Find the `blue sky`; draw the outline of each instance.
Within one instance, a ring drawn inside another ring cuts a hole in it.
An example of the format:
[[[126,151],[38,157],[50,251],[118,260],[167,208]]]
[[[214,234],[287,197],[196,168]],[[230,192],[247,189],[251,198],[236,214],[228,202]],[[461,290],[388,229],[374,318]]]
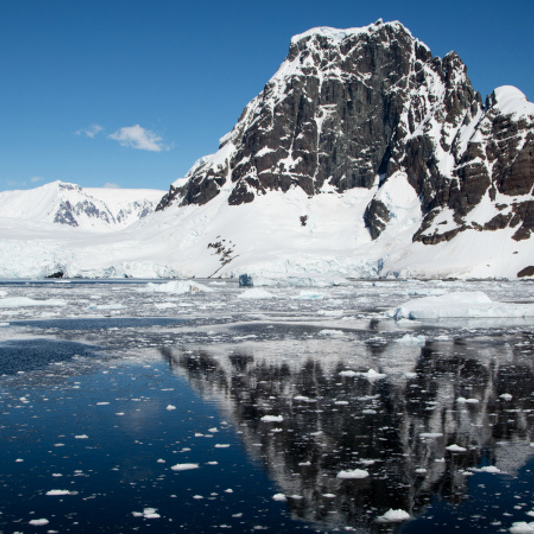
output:
[[[171,182],[184,175],[197,158],[216,151],[219,138],[232,128],[246,104],[259,93],[287,54],[291,36],[316,26],[355,27],[368,25],[379,19],[401,21],[439,57],[454,49],[467,65],[472,84],[484,97],[497,86],[508,84],[518,86],[532,102],[534,98],[533,39],[534,2],[530,0],[487,1],[453,0],[438,2],[403,0],[374,2],[335,0],[207,1],[131,0],[0,0],[0,190],[32,188],[57,179],[93,188],[113,184],[123,187],[167,189]]]

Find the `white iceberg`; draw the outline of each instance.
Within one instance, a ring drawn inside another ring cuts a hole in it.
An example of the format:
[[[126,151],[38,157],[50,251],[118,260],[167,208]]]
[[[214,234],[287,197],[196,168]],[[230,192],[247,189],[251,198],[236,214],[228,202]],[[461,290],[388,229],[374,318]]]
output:
[[[366,478],[370,476],[368,470],[357,469],[352,470],[344,470],[339,472],[336,476],[336,478],[345,480],[352,479],[361,479]]]
[[[425,297],[411,300],[398,307],[387,312],[387,316],[400,320],[404,319],[417,320],[421,319],[464,318],[513,318],[534,317],[534,304],[505,303],[492,301],[485,293],[478,291],[471,292],[467,291],[461,291],[442,295]]]
[[[409,513],[401,509],[389,509],[386,513],[381,516],[377,518],[377,521],[386,523],[401,522],[406,521],[412,519]]]

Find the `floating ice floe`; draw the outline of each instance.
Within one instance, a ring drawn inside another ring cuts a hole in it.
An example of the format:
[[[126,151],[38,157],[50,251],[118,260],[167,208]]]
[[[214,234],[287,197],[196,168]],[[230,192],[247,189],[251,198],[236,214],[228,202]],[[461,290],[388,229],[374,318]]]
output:
[[[528,523],[523,521],[521,522],[514,522],[511,528],[509,529],[510,533],[515,534],[534,534],[534,522],[532,522]]]
[[[377,520],[379,522],[388,523],[397,522],[401,522],[406,521],[412,519],[409,513],[401,509],[390,509],[383,515],[378,517]]]
[[[140,292],[151,293],[183,294],[201,292],[213,292],[213,289],[205,285],[187,280],[185,281],[171,281],[163,284],[149,283],[143,288],[139,289]]]
[[[77,495],[78,493],[77,491],[73,491],[57,489],[53,489],[46,492],[47,497],[48,496],[58,496],[73,495]]]
[[[336,336],[340,337],[345,335],[343,331],[339,330],[331,329],[324,329],[320,331],[319,330],[318,335],[322,336],[333,337],[331,336]]]
[[[361,374],[351,370],[346,370],[339,372],[339,375],[343,377],[353,377],[358,376]]]
[[[469,398],[459,397],[455,401],[459,404],[477,404],[481,401],[479,399],[473,398]]]
[[[261,418],[261,421],[266,422],[281,422],[284,420],[283,416],[279,415],[266,415]]]
[[[29,524],[33,526],[43,526],[49,524],[49,520],[45,518],[40,518],[42,519],[33,519],[29,521]]]
[[[321,299],[325,298],[323,293],[314,292],[316,291],[302,290],[296,298],[298,299],[305,300],[312,300]]]
[[[32,307],[62,306],[68,304],[64,301],[59,299],[50,299],[38,300],[26,297],[12,297],[0,299],[0,308]]]
[[[413,336],[409,334],[405,334],[402,338],[398,339],[395,340],[395,341],[404,345],[419,346],[424,346],[426,342],[426,337],[422,335],[418,336]]]
[[[339,472],[336,476],[336,478],[345,480],[352,479],[362,479],[366,478],[370,476],[368,470],[358,469],[352,470],[344,470]]]
[[[287,499],[285,494],[281,493],[278,493],[272,496],[273,500],[281,502],[285,502]]]
[[[268,299],[275,298],[275,295],[263,289],[257,288],[251,288],[253,289],[248,289],[239,294],[237,298],[244,299]]]
[[[411,300],[396,308],[389,310],[386,315],[397,320],[406,319],[414,320],[421,319],[462,318],[513,318],[534,317],[534,304],[506,303],[492,301],[484,292],[476,291],[474,292],[455,292],[438,296],[431,296]]]
[[[421,433],[420,436],[421,439],[431,439],[443,437],[444,434],[439,432],[429,432],[425,433]]]
[[[378,372],[373,369],[369,369],[367,372],[362,372],[357,374],[360,376],[368,380],[376,380],[381,379],[386,377],[386,375]]]
[[[182,463],[180,464],[176,464],[172,466],[171,467],[172,470],[177,471],[181,471],[197,469],[199,468],[199,464],[197,463]]]
[[[493,465],[489,466],[485,466],[480,468],[469,468],[470,471],[477,472],[481,472],[495,474],[501,474],[503,473],[500,469]]]
[[[447,446],[446,449],[447,450],[451,452],[466,452],[467,449],[456,444],[454,444]]]
[[[156,519],[161,518],[160,514],[157,513],[157,509],[148,507],[144,508],[143,512],[132,512],[133,517],[142,517],[146,519]]]

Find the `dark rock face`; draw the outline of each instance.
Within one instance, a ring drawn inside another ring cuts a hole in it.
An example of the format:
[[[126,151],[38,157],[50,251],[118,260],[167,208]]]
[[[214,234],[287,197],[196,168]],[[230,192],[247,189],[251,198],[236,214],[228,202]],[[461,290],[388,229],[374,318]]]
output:
[[[293,38],[287,58],[262,92],[246,107],[234,129],[222,142],[218,153],[199,162],[191,170],[183,187],[170,189],[157,208],[161,210],[172,204],[205,204],[219,195],[223,186],[229,191],[228,204],[235,205],[253,202],[256,197],[274,190],[302,189],[310,197],[332,189],[339,194],[356,187],[378,192],[394,174],[403,173],[420,200],[422,222],[412,239],[429,245],[449,240],[465,229],[491,231],[509,226],[518,228],[514,239],[527,239],[534,228],[534,203],[513,197],[530,194],[534,186],[532,154],[534,147],[534,113],[517,114],[500,104],[511,94],[495,91],[484,104],[467,77],[466,67],[454,51],[443,58],[435,57],[401,23],[377,23],[359,30],[315,29]],[[390,220],[389,208],[371,194],[371,199],[365,211],[364,222],[373,240],[378,239]],[[484,199],[507,208],[496,208],[488,220],[473,220],[470,214]],[[446,225],[440,220],[440,215],[449,219]]]

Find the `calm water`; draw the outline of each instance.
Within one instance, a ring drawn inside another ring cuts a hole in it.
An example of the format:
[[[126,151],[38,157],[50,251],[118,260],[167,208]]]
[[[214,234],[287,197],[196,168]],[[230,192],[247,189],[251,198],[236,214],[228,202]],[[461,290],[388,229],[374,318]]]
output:
[[[510,532],[514,523],[534,521],[534,344],[534,326],[524,321],[451,324],[397,324],[383,317],[381,309],[445,287],[440,283],[355,284],[321,289],[268,288],[275,298],[262,300],[244,299],[234,283],[205,282],[212,292],[182,294],[146,291],[147,283],[9,284],[0,287],[0,532],[296,532],[425,533]],[[458,284],[453,289],[483,289],[494,298],[527,301],[534,292],[530,285]],[[387,521],[389,510],[401,510],[405,521]]]

